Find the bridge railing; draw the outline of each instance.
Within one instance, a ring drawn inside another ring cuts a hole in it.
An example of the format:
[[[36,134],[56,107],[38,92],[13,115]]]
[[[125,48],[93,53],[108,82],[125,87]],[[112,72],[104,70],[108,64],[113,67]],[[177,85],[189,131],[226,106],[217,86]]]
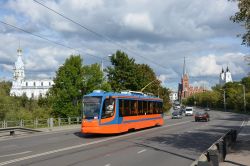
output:
[[[199,158],[190,165],[193,166],[218,166],[220,162],[224,162],[226,156],[230,150],[233,144],[235,144],[237,137],[237,130],[233,130],[231,129],[218,140],[209,148],[201,154]]]
[[[19,127],[22,128],[47,128],[64,126],[68,125],[72,125],[81,124],[81,119],[80,117],[76,117],[60,118],[60,117],[58,118],[38,119],[28,120],[22,120],[24,119],[13,121],[9,120],[0,121],[0,129],[15,128]]]

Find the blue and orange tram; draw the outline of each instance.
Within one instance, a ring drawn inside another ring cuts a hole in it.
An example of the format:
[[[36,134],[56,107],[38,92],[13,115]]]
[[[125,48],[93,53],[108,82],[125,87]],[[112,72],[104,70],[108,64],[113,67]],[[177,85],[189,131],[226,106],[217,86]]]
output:
[[[126,91],[118,93],[112,92],[107,92],[96,90],[91,93],[83,97],[83,115],[81,131],[83,133],[92,133],[109,134],[126,132],[130,130],[134,130],[154,126],[163,125],[164,122],[163,117],[163,100],[157,97],[149,95],[144,94],[140,92]]]

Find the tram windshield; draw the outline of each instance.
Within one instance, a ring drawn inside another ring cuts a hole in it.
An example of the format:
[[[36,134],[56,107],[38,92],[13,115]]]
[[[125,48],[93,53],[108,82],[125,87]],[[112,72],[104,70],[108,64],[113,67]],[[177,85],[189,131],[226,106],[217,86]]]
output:
[[[98,97],[86,96],[85,98],[84,96],[83,103],[83,118],[88,119],[98,119],[100,111],[101,105],[102,97]]]

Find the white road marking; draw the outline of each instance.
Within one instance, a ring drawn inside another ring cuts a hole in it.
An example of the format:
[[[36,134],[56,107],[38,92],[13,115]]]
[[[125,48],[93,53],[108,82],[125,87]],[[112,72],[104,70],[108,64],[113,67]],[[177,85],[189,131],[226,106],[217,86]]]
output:
[[[241,136],[250,136],[250,134],[240,133],[238,134]]]
[[[137,152],[138,154],[142,153],[146,151],[146,149],[144,149],[142,150]]]
[[[109,163],[104,166],[111,166],[111,164]]]
[[[0,163],[0,166],[1,166],[26,160],[39,157],[56,153],[70,150],[83,147],[90,145],[106,142],[112,140],[118,139],[119,138],[126,137],[140,133],[148,132],[149,131],[159,129],[159,126],[158,128],[153,128],[136,132],[132,133],[130,133],[123,135],[113,137],[101,140],[91,142],[83,144],[75,145],[76,146],[71,146],[59,149],[49,151],[41,153],[28,156],[19,158],[6,161]],[[174,126],[183,124],[191,122],[192,121],[185,121],[183,122],[182,122],[170,125],[166,125],[161,127],[160,128],[164,128]]]
[[[32,152],[33,151],[25,151],[23,152],[17,153],[4,155],[0,156],[0,159],[2,157],[6,157],[18,155],[24,154]]]

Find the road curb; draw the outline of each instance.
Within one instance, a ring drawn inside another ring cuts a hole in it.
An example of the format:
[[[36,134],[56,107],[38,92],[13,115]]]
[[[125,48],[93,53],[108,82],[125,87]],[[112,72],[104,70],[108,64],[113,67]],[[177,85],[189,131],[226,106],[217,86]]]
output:
[[[205,151],[201,154],[199,158],[190,165],[191,166],[218,166],[220,162],[224,162],[227,154],[230,150],[232,146],[232,145],[236,143],[237,136],[238,134],[237,130],[235,130],[231,129],[219,139],[214,143]]]

